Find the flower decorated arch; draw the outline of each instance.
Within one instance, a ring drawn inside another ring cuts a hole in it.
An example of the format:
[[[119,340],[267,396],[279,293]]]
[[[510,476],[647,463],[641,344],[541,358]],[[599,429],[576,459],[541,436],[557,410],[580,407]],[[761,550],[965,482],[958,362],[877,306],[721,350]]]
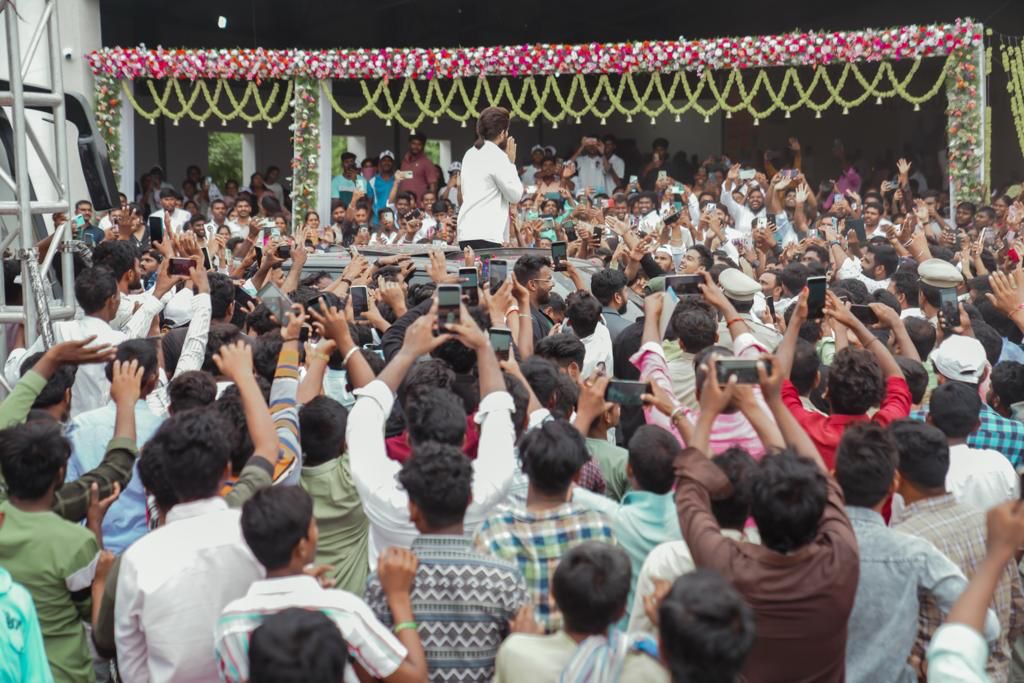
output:
[[[818,116],[831,109],[849,110],[864,104],[897,98],[917,107],[944,92],[947,99],[948,169],[953,197],[982,202],[987,194],[987,117],[984,78],[988,69],[981,25],[966,18],[953,23],[848,31],[793,32],[782,35],[617,43],[549,44],[447,48],[400,48],[323,50],[104,48],[87,56],[96,80],[96,115],[115,165],[120,155],[119,118],[125,101],[142,119],[224,123],[238,119],[271,127],[290,114],[294,151],[292,165],[295,209],[316,207],[317,169],[321,97],[346,124],[369,116],[413,130],[427,120],[452,119],[466,126],[484,107],[501,104],[531,126],[542,120],[555,128],[562,121],[581,122],[583,116],[604,120],[611,116],[674,117],[746,114],[758,121],[806,109]],[[332,80],[356,80],[363,104],[348,110],[332,95]],[[918,68],[928,58],[942,64],[937,75],[923,75]],[[136,87],[148,92],[153,104],[147,107],[134,96]]]

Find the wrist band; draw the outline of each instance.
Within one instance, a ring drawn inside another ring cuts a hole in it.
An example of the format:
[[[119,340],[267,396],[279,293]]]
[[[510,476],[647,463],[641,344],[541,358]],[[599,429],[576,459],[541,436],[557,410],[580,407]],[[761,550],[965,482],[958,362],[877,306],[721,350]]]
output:
[[[359,350],[359,346],[353,346],[353,348],[348,351],[343,358],[343,366],[346,366],[353,354],[354,354]]]
[[[393,627],[393,633],[397,634],[404,630],[414,630],[418,628],[417,623],[412,621],[408,622],[404,622],[397,624]]]
[[[685,406],[679,406],[671,413],[670,417],[670,421],[674,422],[676,418],[683,414],[685,410]]]
[[[294,342],[300,341],[299,340],[298,336],[293,338],[284,338],[282,339],[283,343]]]
[[[315,352],[312,354],[312,358],[321,360],[325,362],[329,362],[330,357],[323,353],[319,352]]]
[[[727,327],[729,327],[733,324],[735,323],[746,322],[741,318],[734,318],[727,321]]]

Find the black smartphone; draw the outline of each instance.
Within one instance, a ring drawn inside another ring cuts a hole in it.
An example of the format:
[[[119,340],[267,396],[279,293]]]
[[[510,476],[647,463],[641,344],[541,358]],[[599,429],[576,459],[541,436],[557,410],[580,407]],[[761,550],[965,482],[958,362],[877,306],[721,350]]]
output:
[[[807,278],[806,284],[808,288],[809,293],[807,301],[808,305],[808,319],[815,320],[821,319],[824,315],[825,295],[827,287],[827,280],[825,276],[813,276]]]
[[[701,295],[700,285],[705,283],[705,281],[702,275],[688,274],[690,275],[675,275],[665,276],[664,280],[665,284],[665,291],[672,289],[679,295]]]
[[[193,260],[189,258],[171,258],[169,261],[168,274],[174,276],[188,276],[195,264]]]
[[[565,262],[567,259],[567,243],[563,241],[554,242],[551,247],[551,257],[553,264],[554,271],[566,271],[566,266]]]
[[[275,254],[278,258],[283,260],[287,260],[291,258],[291,246],[286,244],[277,247]]]
[[[244,288],[236,285],[234,295],[234,301],[237,309],[245,308],[253,298]]]
[[[354,318],[361,319],[365,317],[365,314],[368,310],[368,290],[366,286],[359,285],[350,287],[350,295],[352,303]]]
[[[679,219],[682,211],[680,211],[667,216],[663,219],[664,225],[672,225],[676,223]]]
[[[490,261],[488,277],[490,289],[492,294],[498,290],[508,277],[508,261],[500,259],[493,259]]]
[[[874,312],[868,305],[856,304],[851,304],[850,309],[853,316],[866,325],[872,325],[878,323],[877,315]]]
[[[490,343],[499,361],[508,360],[511,348],[512,338],[510,330],[497,328],[491,328],[489,331],[489,337]]]
[[[605,394],[605,400],[625,406],[639,406],[643,404],[641,397],[644,393],[651,393],[650,383],[648,382],[621,380],[611,380],[608,385]]]
[[[437,315],[438,325],[438,332],[445,332],[450,325],[460,322],[460,310],[462,299],[462,287],[459,285],[438,285],[437,290],[438,310]]]
[[[865,224],[863,219],[847,218],[845,221],[845,228],[847,232],[851,229],[854,230],[860,243],[864,244],[867,240],[865,229]]]
[[[459,277],[462,289],[462,293],[466,296],[468,305],[479,305],[479,278],[477,269],[472,266],[459,268]]]
[[[255,256],[255,264],[258,270],[262,263],[263,251],[262,247],[258,246],[254,246]]]
[[[257,297],[271,312],[279,324],[283,326],[287,323],[287,314],[290,310],[291,304],[290,298],[273,283],[267,283],[257,293]]]
[[[772,371],[772,365],[770,361],[760,361],[753,359],[721,359],[716,362],[716,373],[719,384],[723,385],[729,382],[731,377],[735,377],[738,384],[758,384],[759,380],[757,368],[757,362],[764,362],[766,373],[770,375]]]
[[[598,243],[602,242],[603,236],[603,226],[595,226],[593,232],[595,238]]]
[[[766,217],[766,227],[773,233],[777,231],[777,226],[776,219],[774,214],[769,213]]]
[[[959,325],[960,320],[959,315],[959,302],[956,287],[939,288],[940,296],[940,310],[944,321],[943,330],[948,333],[955,327]]]
[[[159,216],[150,216],[148,219],[149,236],[151,242],[162,242],[164,238],[163,225],[163,219]]]
[[[203,246],[205,247],[201,247],[201,251],[203,256],[203,261],[205,270],[210,271],[213,267],[211,258],[207,247]]]
[[[776,315],[774,301],[770,296],[765,298],[766,306],[771,317],[773,321],[777,320]]]

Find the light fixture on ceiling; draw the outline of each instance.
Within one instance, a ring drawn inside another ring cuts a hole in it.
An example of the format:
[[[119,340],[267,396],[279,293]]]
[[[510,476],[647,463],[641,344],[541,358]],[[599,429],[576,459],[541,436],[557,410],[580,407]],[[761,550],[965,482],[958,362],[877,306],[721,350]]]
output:
[[[217,27],[220,29],[225,29],[227,25],[227,18],[224,16],[218,16],[217,21]]]

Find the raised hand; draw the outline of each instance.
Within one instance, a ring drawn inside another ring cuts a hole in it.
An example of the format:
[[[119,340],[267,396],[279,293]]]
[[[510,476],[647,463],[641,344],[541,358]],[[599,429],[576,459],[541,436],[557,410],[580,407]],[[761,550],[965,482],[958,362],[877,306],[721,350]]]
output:
[[[237,383],[239,380],[253,375],[253,360],[251,347],[244,342],[240,341],[231,344],[225,344],[213,355],[213,359],[219,371],[230,380]]]
[[[314,321],[314,328],[321,337],[334,340],[339,348],[347,348],[352,345],[351,331],[344,313],[334,307],[330,307],[320,312],[315,308],[311,308],[309,312]]]
[[[54,345],[43,355],[49,357],[54,362],[58,364],[68,363],[77,365],[84,364],[106,362],[112,359],[116,353],[116,348],[108,344],[100,344],[90,347],[97,337],[93,335],[81,340],[67,341]]]
[[[141,386],[144,374],[144,368],[140,366],[137,360],[127,361],[113,361],[110,396],[118,405],[134,405],[141,396]]]

